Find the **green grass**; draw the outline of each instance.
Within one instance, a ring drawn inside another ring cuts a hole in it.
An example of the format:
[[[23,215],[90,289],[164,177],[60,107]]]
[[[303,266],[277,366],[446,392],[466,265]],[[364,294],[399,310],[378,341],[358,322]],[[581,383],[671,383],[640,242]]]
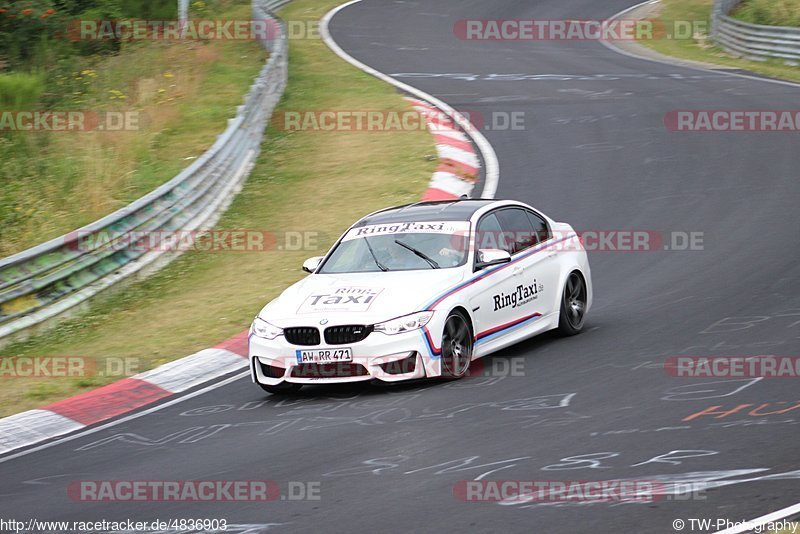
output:
[[[15,110],[26,109],[26,107],[36,104],[44,91],[44,75],[34,73],[12,72],[8,73],[0,74],[0,106],[5,110]]]
[[[664,39],[642,40],[641,44],[663,54],[689,60],[711,63],[734,68],[747,70],[767,76],[796,81],[800,81],[800,67],[787,65],[778,60],[761,61],[751,61],[734,57],[726,53],[722,49],[710,42],[707,35],[697,32],[692,39]],[[659,13],[654,19],[664,21],[669,28],[671,21],[705,21],[706,28],[710,28],[710,16],[713,0],[661,0]],[[770,2],[775,0],[766,0]]]
[[[268,55],[255,41],[170,42],[133,42],[116,56],[83,58],[74,71],[57,75],[40,100],[53,101],[51,109],[139,111],[141,119],[139,131],[109,132],[5,132],[0,134],[0,256],[6,256],[78,228],[120,208],[172,178],[193,159],[207,149],[224,129]],[[232,0],[222,4],[218,16],[224,19],[250,18],[250,9],[248,0]],[[32,76],[12,74],[0,78],[0,100],[5,83],[15,89],[14,95],[35,94],[36,85],[26,90],[21,86]],[[15,108],[42,109],[42,102],[32,96]]]
[[[758,24],[778,26],[787,26],[796,27],[800,26],[800,0],[745,0],[733,13],[734,17],[743,21]]]
[[[795,522],[790,524],[786,529],[777,531],[771,531],[775,534],[795,534],[800,532],[800,523]]]
[[[45,335],[0,350],[0,356],[82,356],[102,360],[110,357],[137,358],[139,372],[213,345],[246,329],[260,308],[303,275],[300,266],[305,258],[322,253],[353,221],[372,210],[418,200],[437,164],[426,157],[436,153],[432,138],[426,131],[354,132],[269,131],[255,167],[244,188],[217,226],[221,229],[250,229],[279,233],[287,231],[319,232],[319,250],[215,253],[189,252],[146,281],[95,299],[89,312],[63,323]],[[320,40],[295,40],[290,42],[290,80],[279,110],[407,110],[411,107],[393,88],[339,60]],[[0,416],[42,405],[111,381],[107,376],[90,379],[6,380],[0,391]],[[295,0],[282,11],[287,20],[317,20],[340,0]]]

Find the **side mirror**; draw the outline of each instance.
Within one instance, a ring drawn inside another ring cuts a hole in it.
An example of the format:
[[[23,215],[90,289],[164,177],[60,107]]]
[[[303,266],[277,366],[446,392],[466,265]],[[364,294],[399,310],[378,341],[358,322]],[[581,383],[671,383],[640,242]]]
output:
[[[482,249],[478,251],[477,258],[477,271],[492,266],[507,263],[511,261],[511,257],[510,253],[504,250],[496,249]]]
[[[305,271],[309,273],[314,273],[324,258],[323,256],[319,256],[315,257],[312,257],[308,259],[303,263],[302,268]]]

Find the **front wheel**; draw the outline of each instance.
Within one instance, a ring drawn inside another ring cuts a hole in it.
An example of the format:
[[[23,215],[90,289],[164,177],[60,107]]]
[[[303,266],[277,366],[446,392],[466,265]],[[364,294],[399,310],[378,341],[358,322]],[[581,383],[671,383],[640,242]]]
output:
[[[584,324],[587,300],[587,290],[585,282],[579,272],[573,271],[567,279],[564,289],[561,303],[558,329],[561,334],[568,336],[575,335],[581,332]]]
[[[461,313],[452,312],[445,323],[442,339],[441,376],[448,379],[459,379],[466,375],[470,365],[473,351],[473,340],[471,330],[467,321]]]
[[[279,395],[284,395],[293,393],[298,391],[302,386],[301,384],[287,382],[283,382],[276,385],[268,385],[260,383],[257,384],[265,391],[272,394]]]

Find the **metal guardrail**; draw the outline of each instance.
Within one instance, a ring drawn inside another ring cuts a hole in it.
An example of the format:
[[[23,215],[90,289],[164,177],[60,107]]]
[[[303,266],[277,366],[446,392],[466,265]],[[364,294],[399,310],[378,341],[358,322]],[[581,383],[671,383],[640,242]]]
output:
[[[164,246],[152,251],[143,246],[121,247],[106,236],[143,232],[169,236],[170,231],[201,231],[213,226],[241,187],[258,153],[266,125],[283,93],[287,80],[288,43],[284,24],[272,11],[290,0],[253,0],[252,9],[253,21],[266,21],[270,30],[261,42],[269,52],[269,58],[225,131],[208,150],[174,178],[131,204],[99,220],[73,232],[0,260],[0,340],[34,326],[56,318],[100,292],[134,273],[149,273],[165,265],[179,254]]]
[[[728,16],[743,0],[715,0],[712,11],[712,38],[729,53],[749,59],[762,61],[771,58],[783,59],[789,62],[800,62],[800,28],[751,24]]]

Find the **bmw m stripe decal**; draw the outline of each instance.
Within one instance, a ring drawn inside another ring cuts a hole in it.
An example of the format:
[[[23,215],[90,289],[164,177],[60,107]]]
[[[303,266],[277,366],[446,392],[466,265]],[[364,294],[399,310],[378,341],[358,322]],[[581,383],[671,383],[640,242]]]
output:
[[[533,321],[541,317],[542,313],[536,313],[529,315],[508,323],[493,328],[480,333],[475,336],[475,344],[487,341],[512,329],[523,325]],[[423,338],[432,358],[436,359],[441,357],[442,349],[436,348],[434,343],[427,328],[423,328]]]
[[[554,245],[574,237],[578,234],[571,234],[567,236],[551,242],[546,242],[537,246],[510,262],[495,268],[487,270],[473,278],[454,287],[442,294],[425,307],[426,312],[432,310],[440,303],[444,300],[457,292],[478,282],[489,276],[505,269],[510,266]]]
[[[537,312],[533,314],[491,329],[478,334],[475,339],[477,344],[488,340],[509,330],[537,319],[541,317],[541,313]]]
[[[430,333],[426,327],[423,327],[423,331],[422,336],[425,343],[431,356],[431,358],[436,359],[440,358],[442,352],[441,348],[437,349],[432,339],[431,338]]]

